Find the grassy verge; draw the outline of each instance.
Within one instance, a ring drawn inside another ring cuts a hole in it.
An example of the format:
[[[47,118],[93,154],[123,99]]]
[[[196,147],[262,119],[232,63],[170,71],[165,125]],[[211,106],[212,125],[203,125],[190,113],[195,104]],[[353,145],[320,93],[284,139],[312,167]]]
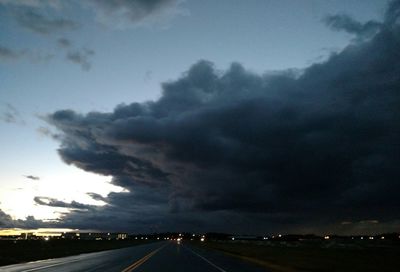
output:
[[[137,245],[147,243],[142,241],[86,241],[80,240],[76,241],[58,240],[49,240],[51,241],[38,240],[2,241],[0,239],[0,266],[31,261],[75,255],[83,253],[96,252],[106,250],[115,249]]]
[[[344,243],[329,241],[330,242],[323,241],[319,242],[277,242],[263,243],[249,242],[245,243],[231,242],[214,242],[196,243],[197,246],[221,251],[229,255],[235,256],[262,266],[266,268],[270,271],[285,272],[300,271],[353,272],[360,271],[367,272],[371,271],[390,272],[400,271],[400,245],[391,243]]]

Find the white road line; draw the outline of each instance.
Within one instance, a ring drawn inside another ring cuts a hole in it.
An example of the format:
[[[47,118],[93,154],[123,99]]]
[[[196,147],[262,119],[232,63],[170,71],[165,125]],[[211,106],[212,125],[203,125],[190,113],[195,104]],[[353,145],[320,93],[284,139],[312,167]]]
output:
[[[184,248],[188,250],[197,256],[202,259],[209,264],[218,270],[222,272],[227,272],[227,271],[216,265],[204,257],[195,252],[189,248],[185,246]]]
[[[77,262],[82,260],[71,260],[73,261],[69,261],[58,263],[53,264],[45,266],[44,266],[33,268],[27,270],[23,270],[24,272],[37,271],[39,270],[48,268],[61,265],[71,263]]]

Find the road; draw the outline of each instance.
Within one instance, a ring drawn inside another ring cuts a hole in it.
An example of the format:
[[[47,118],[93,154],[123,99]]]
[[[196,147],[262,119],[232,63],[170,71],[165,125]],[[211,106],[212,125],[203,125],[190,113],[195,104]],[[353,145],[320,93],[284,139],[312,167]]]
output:
[[[126,248],[93,253],[84,254],[73,256],[6,266],[0,267],[0,272],[32,272],[36,271],[51,272],[55,271],[60,272],[68,272],[72,271],[83,272],[97,271],[106,272],[128,272],[132,271],[137,272],[178,272],[182,271],[187,272],[254,272],[265,271],[264,269],[236,258],[228,256],[222,253],[192,246],[184,243],[168,242],[159,242]]]

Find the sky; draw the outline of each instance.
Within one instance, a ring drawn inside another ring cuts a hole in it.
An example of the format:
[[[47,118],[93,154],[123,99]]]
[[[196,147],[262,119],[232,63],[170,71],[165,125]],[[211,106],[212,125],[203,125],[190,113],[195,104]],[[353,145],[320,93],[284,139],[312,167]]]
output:
[[[128,0],[118,1],[0,0],[0,228],[58,228],[140,232],[175,231],[262,233],[331,233],[348,234],[390,232],[400,228],[399,173],[400,100],[399,27],[400,1],[366,0],[297,1],[259,0],[242,1],[238,0]]]

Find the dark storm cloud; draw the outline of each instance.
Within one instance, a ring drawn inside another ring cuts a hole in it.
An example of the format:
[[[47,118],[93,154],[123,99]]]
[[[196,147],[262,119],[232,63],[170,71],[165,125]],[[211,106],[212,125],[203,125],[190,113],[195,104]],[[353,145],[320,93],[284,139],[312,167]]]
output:
[[[90,70],[91,66],[90,58],[95,54],[94,50],[85,48],[85,49],[80,50],[76,50],[68,52],[66,56],[67,60],[68,60],[73,63],[80,65],[82,69],[87,71]]]
[[[93,199],[99,201],[107,202],[108,201],[106,197],[104,197],[101,195],[96,193],[90,192],[86,194],[88,195]]]
[[[91,214],[75,212],[63,218],[70,224],[86,224],[84,218],[106,215],[125,227],[146,226],[211,226],[215,229],[238,229],[258,232],[277,229],[305,230],[309,226],[326,226],[345,221],[375,220],[398,223],[400,203],[397,194],[399,190],[400,136],[400,30],[397,24],[398,9],[387,13],[384,23],[368,41],[359,40],[322,63],[309,66],[300,76],[289,73],[257,75],[236,63],[225,71],[216,70],[211,62],[201,61],[192,66],[180,79],[162,84],[163,92],[160,100],[143,103],[121,104],[111,113],[94,112],[82,114],[69,110],[58,111],[48,116],[48,122],[59,130],[60,147],[59,154],[65,162],[94,173],[113,176],[113,183],[128,189],[129,193],[113,194],[106,200],[110,205],[99,208]]]
[[[324,21],[331,29],[338,31],[345,31],[351,34],[354,34],[362,38],[368,38],[376,34],[381,27],[382,23],[375,21],[369,21],[365,23],[361,23],[355,20],[349,16],[344,14],[340,15],[331,15],[326,17]]]
[[[16,220],[12,219],[12,217],[0,209],[0,228],[38,228],[47,226],[47,223],[44,222],[40,220],[36,220],[33,216],[29,216],[27,217],[23,220],[20,219]]]
[[[400,1],[398,0],[392,0],[394,1],[390,1],[386,10],[384,24],[385,22],[386,27],[398,27],[398,26],[400,22],[399,20],[400,16]]]
[[[154,0],[150,1],[146,0],[124,0],[120,1],[116,0],[90,0],[102,14],[103,18],[104,17],[112,16],[110,17],[122,16],[126,18],[132,23],[138,23],[148,19],[153,18],[168,12],[174,13],[181,2],[184,2],[181,0]]]
[[[148,232],[156,229],[153,227],[159,220],[160,214],[168,213],[164,203],[168,200],[165,194],[161,195],[158,191],[144,186],[136,186],[135,190],[131,189],[131,193],[120,193],[118,194],[112,193],[106,198],[102,200],[111,204],[103,206],[94,206],[89,214],[78,210],[74,211],[62,218],[63,224],[67,223],[69,227],[78,228],[94,228],[106,230],[118,229],[126,231],[132,231],[132,225],[137,230]],[[160,201],[159,197],[163,198],[163,201]]]
[[[57,33],[61,31],[76,30],[79,26],[79,24],[71,20],[63,18],[52,18],[47,16],[40,13],[35,9],[29,8],[17,8],[14,12],[15,19],[19,25],[36,33],[43,34],[50,34]]]
[[[9,215],[5,213],[0,209],[0,227],[10,227],[12,225],[12,221],[13,221],[10,215]]]
[[[52,198],[48,197],[40,197],[38,196],[33,198],[36,204],[43,205],[53,207],[66,208],[73,209],[86,210],[90,210],[95,206],[81,203],[74,201],[70,203],[69,203]]]
[[[26,175],[23,177],[29,178],[27,179],[36,180],[34,181],[39,180],[40,180],[40,177],[31,175]]]

